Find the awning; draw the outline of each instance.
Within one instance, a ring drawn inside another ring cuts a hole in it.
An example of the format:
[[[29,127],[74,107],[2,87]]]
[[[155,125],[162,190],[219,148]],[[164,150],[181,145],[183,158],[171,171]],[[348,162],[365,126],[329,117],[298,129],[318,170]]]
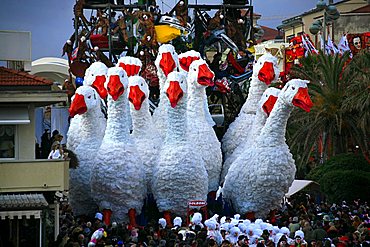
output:
[[[24,215],[26,218],[30,218],[32,216],[36,218],[40,218],[42,209],[48,206],[48,204],[43,194],[15,194],[7,195],[9,194],[0,195],[0,219],[4,219],[8,216],[11,220],[15,217],[22,218]]]
[[[0,123],[1,125],[18,124],[29,124],[30,122],[28,111],[28,107],[0,107]]]
[[[319,184],[313,181],[309,180],[294,180],[292,184],[289,189],[289,191],[284,195],[289,198],[290,197],[294,194],[300,191],[308,186],[313,186],[317,188],[319,188]]]

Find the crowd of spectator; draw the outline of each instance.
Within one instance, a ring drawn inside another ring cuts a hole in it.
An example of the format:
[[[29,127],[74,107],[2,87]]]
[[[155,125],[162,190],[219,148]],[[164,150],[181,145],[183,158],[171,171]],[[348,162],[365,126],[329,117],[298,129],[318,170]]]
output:
[[[150,220],[145,226],[131,226],[125,223],[112,222],[106,225],[103,220],[103,215],[99,212],[91,219],[81,217],[73,218],[71,207],[67,205],[64,211],[59,236],[52,246],[64,247],[77,246],[123,246],[134,247],[138,246],[165,247],[181,246],[202,247],[230,247],[234,246],[279,247],[312,247],[332,247],[336,246],[341,247],[349,246],[364,247],[370,246],[370,226],[369,207],[366,203],[359,200],[348,203],[344,201],[336,204],[323,203],[317,204],[309,200],[293,200],[284,204],[280,210],[272,213],[265,219],[247,219],[237,214],[230,216],[219,216],[215,213],[210,219],[204,219],[200,213],[193,214],[188,225],[185,218],[176,217],[172,222],[167,222],[163,218]]]

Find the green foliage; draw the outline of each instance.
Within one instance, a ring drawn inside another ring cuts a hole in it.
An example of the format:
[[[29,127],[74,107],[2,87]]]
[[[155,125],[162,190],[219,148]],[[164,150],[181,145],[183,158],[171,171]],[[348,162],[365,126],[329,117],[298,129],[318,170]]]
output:
[[[310,55],[301,59],[301,66],[293,66],[291,72],[293,78],[299,78],[309,80],[309,92],[314,105],[309,113],[297,110],[293,111],[288,123],[287,137],[287,141],[297,162],[298,171],[303,170],[310,157],[326,160],[328,158],[343,153],[347,153],[354,145],[358,145],[362,153],[369,158],[368,135],[370,131],[370,96],[369,92],[370,76],[369,70],[370,64],[370,56],[368,52],[364,52],[356,55],[353,60],[349,60],[349,54],[339,55],[326,55],[322,53],[315,55]],[[320,155],[319,142],[322,147],[322,158]]]
[[[370,172],[348,171],[350,170],[345,171],[335,170],[327,173],[320,179],[321,183],[320,183],[322,191],[328,196],[328,200],[332,202],[336,202],[344,200],[351,201],[356,199],[360,199],[364,201],[370,201],[370,193],[368,193],[370,189]]]
[[[321,190],[327,195],[329,200],[333,202],[344,200],[349,200],[349,201],[360,198],[363,200],[370,200],[370,178],[370,167],[364,157],[356,154],[341,154],[333,157],[323,164],[314,169],[308,174],[307,178],[318,182],[321,186]]]

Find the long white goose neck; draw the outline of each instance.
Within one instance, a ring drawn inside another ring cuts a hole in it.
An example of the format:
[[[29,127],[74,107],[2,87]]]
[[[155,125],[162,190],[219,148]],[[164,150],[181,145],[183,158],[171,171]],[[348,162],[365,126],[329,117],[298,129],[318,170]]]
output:
[[[247,144],[253,144],[255,143],[257,138],[261,132],[261,131],[264,126],[266,122],[267,117],[265,113],[264,113],[262,109],[257,109],[256,112],[256,116],[255,116],[251,131],[246,141],[247,141]]]
[[[165,94],[164,89],[164,85],[167,78],[163,72],[158,68],[157,75],[158,75],[160,91],[159,100],[159,105],[162,105],[165,100],[167,100]]]
[[[128,119],[129,109],[127,106],[128,102],[127,97],[127,90],[115,101],[108,95],[108,116],[107,125],[106,129],[105,134],[110,140],[120,142],[129,139],[129,124]]]
[[[135,110],[134,105],[130,104],[131,113],[133,125],[133,130],[132,135],[135,136],[142,136],[147,135],[149,130],[151,127],[151,116],[149,110],[149,103],[148,99],[144,99],[146,100],[142,103],[140,110]]]
[[[96,122],[93,120],[100,119],[100,114],[103,114],[101,113],[100,104],[99,106],[92,109],[81,115],[80,126],[83,126],[88,133],[93,133],[98,129],[96,126]],[[97,138],[93,135],[90,137],[95,138]]]
[[[267,89],[267,85],[263,82],[259,80],[257,75],[253,75],[251,80],[247,99],[242,108],[242,111],[245,113],[253,114],[255,113],[258,106],[258,103],[265,90]]]
[[[187,111],[186,107],[187,105],[186,98],[183,98],[177,105],[174,109],[170,105],[166,106],[168,107],[167,112],[168,110],[168,129],[165,141],[167,143],[179,143],[184,142],[186,141],[187,119]]]
[[[187,106],[190,118],[195,117],[196,117],[200,119],[204,119],[205,114],[204,109],[204,103],[205,87],[197,88],[195,86],[192,82],[188,82],[188,106]]]
[[[275,146],[280,146],[285,143],[285,138],[287,122],[291,112],[293,110],[293,106],[291,104],[287,104],[282,97],[279,97],[270,115],[261,131],[261,133],[257,139],[257,143],[258,147]]]

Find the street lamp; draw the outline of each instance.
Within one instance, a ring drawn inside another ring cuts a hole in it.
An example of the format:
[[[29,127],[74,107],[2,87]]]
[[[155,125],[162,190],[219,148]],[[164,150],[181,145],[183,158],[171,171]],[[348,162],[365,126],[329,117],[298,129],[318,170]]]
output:
[[[309,29],[312,34],[315,35],[321,30],[323,30],[323,40],[325,46],[326,40],[326,25],[332,23],[332,21],[336,20],[340,17],[340,13],[339,12],[333,3],[333,0],[329,0],[329,4],[326,4],[326,1],[322,0],[319,0],[316,5],[317,9],[320,10],[324,10],[324,16],[322,22],[321,20],[317,20],[313,22]]]

